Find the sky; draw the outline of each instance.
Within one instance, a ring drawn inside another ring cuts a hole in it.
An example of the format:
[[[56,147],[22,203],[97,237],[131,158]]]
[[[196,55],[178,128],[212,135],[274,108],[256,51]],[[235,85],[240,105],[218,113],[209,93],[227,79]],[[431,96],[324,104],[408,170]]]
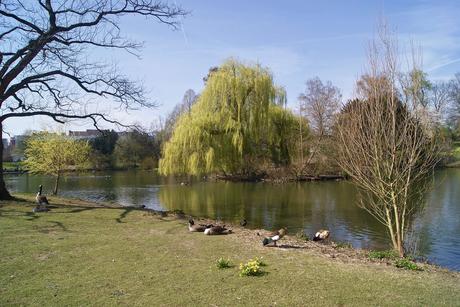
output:
[[[102,53],[104,60],[117,63],[120,71],[133,79],[143,83],[148,92],[148,99],[159,106],[152,109],[142,109],[126,113],[115,109],[110,111],[110,102],[98,98],[97,106],[124,123],[139,123],[148,128],[160,118],[164,118],[182,98],[186,89],[192,89],[198,93],[203,89],[203,79],[210,67],[219,65],[231,56],[247,63],[257,63],[270,68],[277,84],[286,87],[289,107],[294,108],[307,80],[317,76],[324,81],[328,80],[340,88],[345,100],[353,97],[354,83],[365,70],[367,45],[374,36],[379,22],[383,17],[397,34],[403,45],[412,41],[421,46],[423,53],[423,68],[432,80],[447,80],[460,70],[460,2],[456,0],[423,1],[411,0],[390,1],[376,0],[285,1],[265,0],[248,1],[244,0],[174,0],[168,2],[181,6],[191,13],[181,21],[180,29],[174,30],[157,22],[137,17],[126,17],[121,20],[122,35],[145,43],[139,59],[129,54],[117,51],[107,50]],[[61,127],[44,117],[12,119],[5,122],[5,130],[12,135],[22,134],[26,130],[54,129],[69,130],[79,130],[91,128],[90,123],[74,122]]]

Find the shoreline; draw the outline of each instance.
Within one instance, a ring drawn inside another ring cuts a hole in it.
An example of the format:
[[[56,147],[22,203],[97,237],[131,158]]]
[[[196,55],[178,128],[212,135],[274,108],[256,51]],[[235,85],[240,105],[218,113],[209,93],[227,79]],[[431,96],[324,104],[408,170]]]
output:
[[[388,259],[384,258],[379,260],[369,258],[369,253],[375,250],[362,249],[353,247],[350,243],[328,240],[325,242],[314,242],[309,237],[307,241],[304,236],[299,236],[299,233],[288,233],[279,243],[279,250],[303,250],[316,256],[347,264],[351,263],[365,265],[387,266],[389,269],[402,270],[404,269],[394,267],[394,260],[403,258]],[[196,216],[185,213],[181,210],[176,210],[164,211],[134,206],[123,206],[117,203],[107,202],[94,202],[81,199],[55,196],[48,197],[51,203],[53,199],[62,202],[66,202],[65,206],[74,206],[105,209],[104,208],[127,210],[133,210],[141,212],[145,215],[150,215],[161,218],[171,218],[187,223],[188,219],[192,218],[198,223],[220,225],[225,225],[232,230],[231,236],[235,236],[239,239],[245,241],[254,245],[262,247],[262,241],[264,237],[273,231],[261,228],[251,228],[241,226],[233,222],[218,220],[210,218]],[[420,266],[425,272],[439,272],[453,274],[460,277],[460,271],[456,271],[427,261],[420,261],[416,259],[412,261]],[[18,193],[13,195],[19,201],[26,201],[35,204],[34,195]],[[262,248],[278,248],[276,247],[268,246]],[[53,205],[49,208],[53,211]],[[57,205],[57,209],[61,206]]]

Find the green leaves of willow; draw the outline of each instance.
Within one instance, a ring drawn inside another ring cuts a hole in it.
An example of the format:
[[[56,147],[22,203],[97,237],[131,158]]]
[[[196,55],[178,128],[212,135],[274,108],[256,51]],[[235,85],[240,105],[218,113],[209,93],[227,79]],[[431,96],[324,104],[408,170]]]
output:
[[[254,161],[265,161],[273,162],[274,154],[279,156],[281,150],[285,156],[290,152],[280,148],[280,143],[289,131],[284,128],[297,125],[297,118],[289,111],[282,109],[286,102],[286,95],[284,89],[275,85],[270,71],[258,65],[245,65],[233,59],[229,59],[217,70],[211,73],[203,91],[190,113],[182,115],[177,122],[172,137],[165,145],[163,151],[163,157],[160,161],[160,173],[165,174],[189,174],[194,175],[219,172],[230,173],[246,173],[256,171],[258,167]],[[289,157],[283,159],[288,161]]]

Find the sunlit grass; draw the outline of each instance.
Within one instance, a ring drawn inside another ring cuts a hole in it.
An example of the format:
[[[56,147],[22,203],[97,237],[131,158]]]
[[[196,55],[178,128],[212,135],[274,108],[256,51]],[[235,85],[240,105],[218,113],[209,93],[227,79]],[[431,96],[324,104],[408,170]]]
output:
[[[133,209],[103,208],[88,207],[86,203],[75,201],[70,202],[51,198],[51,203],[60,205],[47,213],[32,214],[33,202],[9,202],[0,207],[0,306],[19,305],[52,306],[84,305],[195,306],[199,305],[238,306],[270,306],[342,305],[456,305],[460,300],[460,279],[456,273],[412,272],[385,265],[344,263],[315,255],[306,250],[274,248],[266,248],[241,239],[237,233],[225,236],[206,236],[201,233],[188,233],[185,220],[178,220],[168,217],[164,218]],[[219,257],[230,259],[234,264],[245,263],[256,257],[263,257],[265,274],[254,278],[243,278],[239,276],[239,266],[235,266],[222,270],[213,265]]]

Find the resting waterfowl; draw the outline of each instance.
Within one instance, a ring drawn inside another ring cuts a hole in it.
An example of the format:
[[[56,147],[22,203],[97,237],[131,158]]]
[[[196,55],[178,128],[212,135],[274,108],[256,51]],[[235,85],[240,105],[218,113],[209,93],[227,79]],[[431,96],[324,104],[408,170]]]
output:
[[[217,235],[228,234],[232,233],[232,230],[230,229],[225,228],[225,225],[221,226],[217,225],[215,226],[209,227],[204,230],[204,234],[207,235]]]
[[[204,232],[207,227],[205,226],[207,225],[196,225],[193,220],[194,219],[190,219],[188,224],[188,228],[190,232]]]
[[[313,241],[322,241],[326,240],[329,236],[330,235],[330,231],[328,230],[322,229],[317,232],[316,233],[313,238]]]
[[[263,246],[265,246],[273,242],[275,247],[276,245],[277,247],[277,241],[284,237],[287,232],[287,229],[285,228],[281,228],[281,229],[272,233],[267,237],[264,238],[263,242]]]
[[[242,219],[240,222],[240,224],[243,228],[244,227],[247,225],[247,220],[246,219]]]

